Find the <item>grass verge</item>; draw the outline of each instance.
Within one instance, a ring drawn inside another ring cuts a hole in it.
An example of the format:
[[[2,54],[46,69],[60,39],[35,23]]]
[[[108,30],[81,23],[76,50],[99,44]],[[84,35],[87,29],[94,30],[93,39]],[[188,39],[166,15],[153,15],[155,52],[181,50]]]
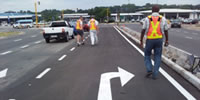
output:
[[[0,32],[0,37],[7,37],[17,35],[22,34],[22,32]]]

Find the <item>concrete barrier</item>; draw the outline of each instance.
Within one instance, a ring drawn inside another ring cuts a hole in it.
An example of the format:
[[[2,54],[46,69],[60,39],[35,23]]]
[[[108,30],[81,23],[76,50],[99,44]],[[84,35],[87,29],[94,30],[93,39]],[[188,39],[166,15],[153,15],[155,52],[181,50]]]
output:
[[[164,46],[163,51],[162,61],[168,65],[170,67],[181,75],[187,80],[200,90],[200,78],[199,80],[198,76],[194,76],[197,75],[199,75],[199,73],[196,73],[195,75],[190,72],[187,70],[190,70],[191,66],[190,59],[191,54],[183,50],[177,48],[171,45],[167,46],[169,47],[165,47]],[[117,28],[124,33],[129,37],[135,41],[136,43],[140,43],[140,35],[141,33],[135,31],[128,28],[124,26],[121,26],[117,27]],[[146,40],[145,38],[144,41]]]

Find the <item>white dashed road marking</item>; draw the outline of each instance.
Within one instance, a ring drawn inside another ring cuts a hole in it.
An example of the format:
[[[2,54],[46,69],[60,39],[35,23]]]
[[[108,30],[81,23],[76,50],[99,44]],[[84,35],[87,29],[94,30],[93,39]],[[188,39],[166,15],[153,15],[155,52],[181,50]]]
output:
[[[194,39],[191,37],[186,36],[185,38],[190,39]]]
[[[69,50],[71,51],[75,50],[75,47],[74,47]]]
[[[42,42],[43,41],[37,41],[33,43],[38,44]]]
[[[1,53],[1,55],[4,55],[12,53],[14,51],[8,51]]]
[[[197,33],[193,33],[191,34],[198,35],[198,33]]]
[[[32,37],[33,38],[37,36],[35,35],[34,35],[30,37]]]
[[[58,59],[58,61],[62,61],[67,55],[64,55]]]
[[[19,47],[22,49],[29,47],[31,45],[25,45],[23,46]]]
[[[16,42],[23,40],[21,39],[18,39],[16,40],[13,41]]]
[[[37,79],[41,79],[45,74],[51,70],[51,68],[48,68],[46,69],[40,74],[35,78]]]

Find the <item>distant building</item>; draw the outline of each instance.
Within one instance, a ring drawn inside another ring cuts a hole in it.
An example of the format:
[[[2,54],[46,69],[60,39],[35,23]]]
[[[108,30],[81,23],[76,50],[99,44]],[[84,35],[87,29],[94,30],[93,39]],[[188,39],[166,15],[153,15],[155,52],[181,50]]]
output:
[[[113,13],[111,14],[112,20],[113,18],[116,22],[117,20],[124,21],[131,21],[132,19],[136,20],[140,20],[145,16],[143,14],[138,12],[139,13],[121,13],[119,14],[120,18],[119,20],[118,17],[117,13]]]
[[[5,22],[9,23],[13,23],[17,21],[17,20],[26,19],[31,19],[35,20],[35,14],[20,13],[0,13],[0,23],[4,22],[5,24]],[[41,16],[42,15],[38,15],[39,19]]]
[[[72,14],[64,14],[64,19],[67,20],[75,20],[79,19],[80,15],[81,16],[85,19],[89,19],[90,17],[91,16],[87,14],[89,13],[76,13]]]
[[[164,16],[168,19],[173,19],[171,18],[175,19],[180,17],[183,18],[196,19],[200,19],[200,10],[196,10],[186,9],[160,9],[160,12],[159,13]],[[151,10],[146,10],[148,11],[140,11],[140,13],[144,14],[146,16],[150,15],[152,12]]]

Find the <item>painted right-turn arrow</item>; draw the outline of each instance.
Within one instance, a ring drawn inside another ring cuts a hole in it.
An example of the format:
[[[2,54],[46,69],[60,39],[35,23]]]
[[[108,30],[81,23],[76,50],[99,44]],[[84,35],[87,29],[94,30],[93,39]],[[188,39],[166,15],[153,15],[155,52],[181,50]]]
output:
[[[118,72],[113,72],[103,73],[101,76],[101,78],[99,88],[98,96],[97,100],[112,100],[111,85],[110,80],[114,78],[120,77],[121,83],[121,85],[122,87],[132,79],[135,75],[119,67],[118,68]]]

